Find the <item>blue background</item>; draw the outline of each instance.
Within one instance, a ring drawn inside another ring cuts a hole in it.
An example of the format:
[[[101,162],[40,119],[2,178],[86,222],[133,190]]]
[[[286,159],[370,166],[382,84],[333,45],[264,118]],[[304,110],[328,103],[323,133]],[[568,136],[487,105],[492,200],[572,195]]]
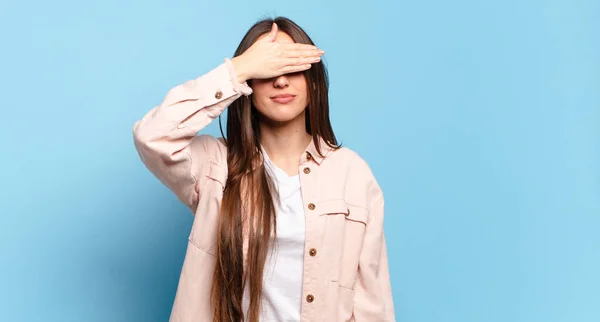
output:
[[[250,25],[264,16],[285,15],[298,22],[325,51],[331,78],[332,123],[340,140],[368,160],[387,197],[386,224],[394,298],[398,321],[423,322],[600,322],[600,2],[591,0],[487,1],[369,1],[352,4],[344,1],[156,1],[4,1],[0,7],[0,109],[0,321],[168,321],[193,216],[143,167],[132,144],[131,127],[174,86],[206,72],[230,56]],[[204,133],[219,135],[218,124],[213,122]]]

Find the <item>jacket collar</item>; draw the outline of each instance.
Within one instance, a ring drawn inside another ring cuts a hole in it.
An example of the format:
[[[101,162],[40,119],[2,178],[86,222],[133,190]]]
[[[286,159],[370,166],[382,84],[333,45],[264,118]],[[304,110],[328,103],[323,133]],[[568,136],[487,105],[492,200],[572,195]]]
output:
[[[322,155],[318,154],[316,143],[315,145],[314,139],[310,141],[309,145],[306,148],[301,158],[301,163],[313,160],[318,166],[326,158],[333,149],[327,143],[323,138],[319,137],[318,142]]]
[[[320,155],[317,150],[317,146],[312,138],[302,154],[300,161],[301,164],[310,161],[314,162],[319,166],[322,162],[330,153],[334,148],[330,147],[327,143],[323,138],[319,137],[318,139],[318,143],[320,146],[321,151],[323,155]],[[261,153],[260,157],[253,162],[252,170],[256,169],[259,166],[265,161]]]

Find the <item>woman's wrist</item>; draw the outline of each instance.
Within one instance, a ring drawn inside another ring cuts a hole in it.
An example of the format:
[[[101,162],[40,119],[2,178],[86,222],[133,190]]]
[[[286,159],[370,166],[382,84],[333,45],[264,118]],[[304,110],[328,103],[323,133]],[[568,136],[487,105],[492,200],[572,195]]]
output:
[[[250,79],[250,77],[247,71],[246,71],[242,56],[237,56],[231,59],[231,60],[233,67],[234,72],[239,83],[243,83]]]

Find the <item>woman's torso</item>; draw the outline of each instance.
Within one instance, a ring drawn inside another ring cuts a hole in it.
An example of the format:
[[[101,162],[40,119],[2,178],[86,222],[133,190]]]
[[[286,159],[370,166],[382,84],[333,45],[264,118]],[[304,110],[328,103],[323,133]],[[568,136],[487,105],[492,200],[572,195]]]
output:
[[[346,148],[333,150],[322,143],[324,158],[319,156],[314,145],[310,145],[302,156],[298,171],[305,222],[301,302],[301,321],[350,321],[353,305],[353,292],[365,228],[369,218],[369,205],[381,192],[367,165],[357,154]],[[226,148],[223,141],[203,134],[191,145],[209,156],[203,166],[204,178],[197,178],[201,186],[199,199],[191,232],[189,236],[189,243],[173,310],[173,321],[210,321],[209,297],[216,250],[216,228],[222,197],[222,192],[227,177]],[[196,307],[193,313],[183,308]],[[190,319],[191,315],[198,318]]]

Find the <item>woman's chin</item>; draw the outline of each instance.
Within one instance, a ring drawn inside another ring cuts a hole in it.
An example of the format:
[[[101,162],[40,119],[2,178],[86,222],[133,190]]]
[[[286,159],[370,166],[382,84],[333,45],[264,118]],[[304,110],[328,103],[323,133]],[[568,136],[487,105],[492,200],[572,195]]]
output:
[[[265,121],[276,123],[288,123],[298,119],[298,118],[302,117],[304,110],[298,110],[298,108],[293,108],[290,106],[276,106],[271,109],[266,113],[263,114]]]

